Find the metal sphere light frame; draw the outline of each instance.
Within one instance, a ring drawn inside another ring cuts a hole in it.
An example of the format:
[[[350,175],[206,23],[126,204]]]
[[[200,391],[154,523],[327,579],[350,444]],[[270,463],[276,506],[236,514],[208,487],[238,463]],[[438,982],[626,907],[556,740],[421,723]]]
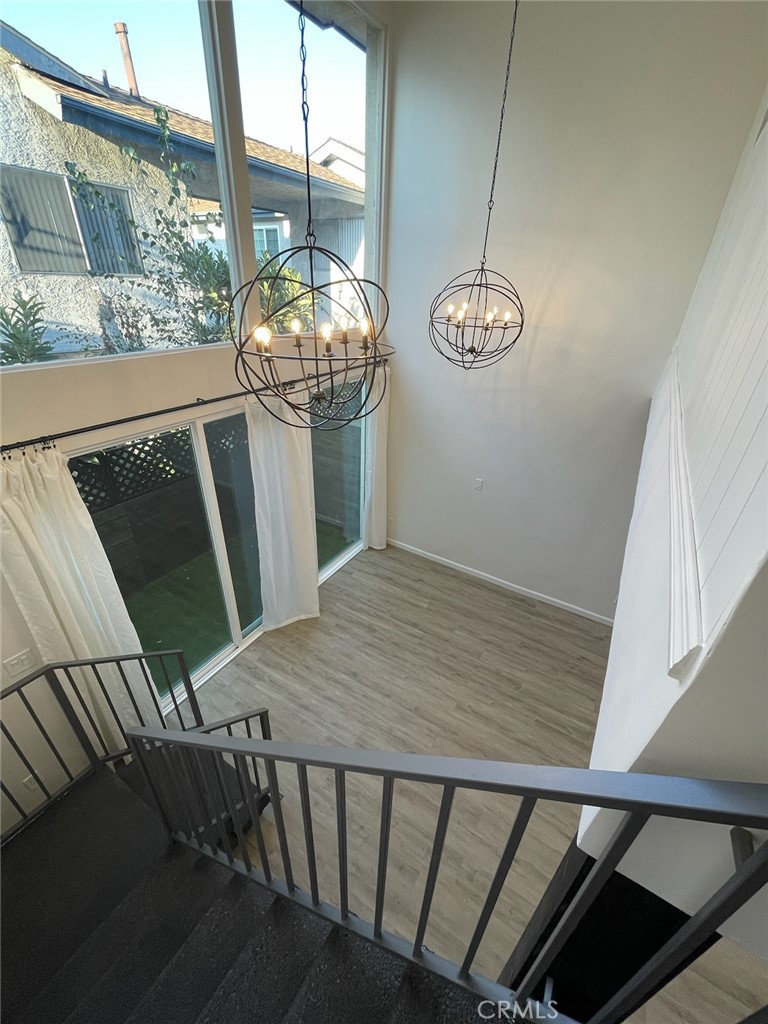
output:
[[[436,351],[451,363],[466,370],[486,367],[498,362],[512,349],[522,334],[525,318],[523,303],[514,285],[502,274],[486,268],[488,243],[504,118],[519,5],[519,0],[514,0],[514,9],[489,199],[481,260],[479,267],[457,275],[432,300],[429,315],[429,338]]]
[[[253,395],[273,417],[291,426],[322,430],[336,430],[373,412],[383,399],[387,387],[386,360],[395,350],[380,340],[389,315],[389,303],[383,288],[374,281],[357,277],[350,265],[336,253],[318,244],[313,226],[309,146],[305,32],[306,21],[302,2],[299,6],[302,112],[304,129],[307,208],[306,244],[288,248],[265,260],[255,277],[234,292],[229,308],[228,331],[236,351],[235,374],[242,387]],[[261,312],[259,323],[253,328],[249,317],[257,306]]]
[[[465,369],[479,368],[495,364],[510,351],[521,335],[524,323],[524,310],[519,294],[510,281],[498,272],[485,269],[484,265],[475,270],[471,270],[457,276],[435,297],[430,308],[429,334],[433,347],[450,362]]]
[[[337,429],[374,411],[383,398],[386,388],[385,361],[395,350],[379,340],[388,318],[389,306],[386,294],[376,282],[359,278],[341,257],[320,245],[308,244],[287,249],[266,261],[257,276],[233,294],[229,321],[230,337],[236,349],[235,373],[238,380],[276,418],[289,425],[325,430]],[[259,288],[262,307],[262,321],[252,331],[247,330],[246,313],[253,290]],[[292,263],[308,259],[311,268],[309,281],[299,283],[285,272]],[[318,257],[327,262],[331,279],[317,283],[314,271]],[[274,328],[290,317],[290,334],[282,333]],[[281,286],[287,284],[293,293],[284,301]],[[376,325],[374,304],[382,311],[382,317]],[[366,287],[378,297],[378,303],[371,302]],[[270,395],[281,400],[282,407],[269,402]],[[378,379],[383,387],[374,388]]]

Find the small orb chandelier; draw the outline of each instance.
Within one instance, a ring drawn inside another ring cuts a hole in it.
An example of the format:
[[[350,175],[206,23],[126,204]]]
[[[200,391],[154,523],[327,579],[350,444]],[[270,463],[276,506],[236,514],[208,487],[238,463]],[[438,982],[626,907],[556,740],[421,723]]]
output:
[[[308,215],[305,245],[291,247],[266,260],[255,277],[235,291],[229,309],[228,330],[236,351],[235,374],[242,387],[253,394],[272,416],[291,426],[323,430],[338,429],[373,412],[383,398],[388,383],[384,364],[395,349],[379,341],[390,312],[386,292],[374,281],[357,277],[351,267],[338,255],[317,244],[313,226],[309,146],[305,32],[306,22],[302,1],[299,12],[302,103],[305,150],[305,171]],[[249,331],[247,318],[254,289],[261,311],[261,321]]]
[[[481,262],[479,268],[464,272],[451,280],[434,299],[430,307],[429,333],[432,346],[448,361],[467,370],[491,365],[499,361],[512,349],[522,333],[524,322],[524,308],[518,292],[509,280],[500,273],[486,269],[486,256],[502,133],[519,2],[515,0],[504,86]]]

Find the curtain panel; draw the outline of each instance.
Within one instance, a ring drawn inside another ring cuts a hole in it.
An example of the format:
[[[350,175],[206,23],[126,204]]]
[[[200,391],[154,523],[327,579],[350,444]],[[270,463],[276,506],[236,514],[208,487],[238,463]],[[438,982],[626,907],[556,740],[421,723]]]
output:
[[[246,401],[246,413],[255,497],[263,611],[263,629],[271,630],[295,621],[319,615],[318,574],[312,460],[311,430],[279,422],[256,399],[249,397]],[[294,415],[282,402],[276,409],[286,420]]]
[[[0,542],[2,546],[2,573],[33,638],[43,663],[134,653],[142,649],[98,533],[68,469],[67,458],[55,449],[16,455],[0,462]],[[87,672],[77,674],[83,693],[114,750],[124,746],[107,704]],[[136,715],[120,678],[105,668],[104,678],[125,723],[137,723]],[[135,679],[129,677],[146,722],[157,722],[157,714],[137,668]]]

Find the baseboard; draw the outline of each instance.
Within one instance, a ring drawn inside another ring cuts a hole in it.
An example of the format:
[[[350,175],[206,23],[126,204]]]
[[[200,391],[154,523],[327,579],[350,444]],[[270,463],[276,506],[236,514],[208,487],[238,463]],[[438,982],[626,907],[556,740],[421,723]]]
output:
[[[400,541],[387,537],[387,544],[451,568],[484,581],[529,598],[551,605],[605,625],[612,626],[614,620],[541,593],[530,590],[443,557],[420,549]]]

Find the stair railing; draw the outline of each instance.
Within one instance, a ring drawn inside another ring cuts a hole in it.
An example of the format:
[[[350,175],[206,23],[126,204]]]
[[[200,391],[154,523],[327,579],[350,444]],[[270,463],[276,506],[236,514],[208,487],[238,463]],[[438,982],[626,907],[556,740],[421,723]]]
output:
[[[450,980],[461,982],[484,999],[525,1006],[562,948],[652,815],[758,829],[768,829],[768,785],[553,767],[306,745],[240,737],[134,728],[128,731],[128,743],[142,766],[172,837],[329,919]],[[557,802],[623,811],[622,819],[555,928],[514,990],[472,972],[472,965],[537,802]],[[450,963],[425,948],[424,940],[457,789],[504,794],[521,802],[461,964]],[[631,1014],[698,954],[721,925],[768,882],[768,842],[738,864],[733,874],[642,968],[591,1019],[587,1024],[616,1024]],[[440,787],[441,800],[414,940],[408,942],[384,929],[384,910],[395,781],[423,782]],[[374,921],[365,923],[350,910],[347,846],[346,778],[349,773],[378,777],[382,780]],[[335,779],[338,880],[338,906],[320,900],[308,768],[332,769]],[[282,871],[270,860],[256,806],[249,809],[259,861],[254,864],[246,842],[242,815],[236,812],[238,792],[247,806],[251,800],[248,766],[256,757],[264,763],[271,794]],[[295,884],[290,846],[279,795],[278,766],[296,766],[310,891],[305,892]]]
[[[0,691],[0,731],[3,749],[3,775],[0,786],[3,798],[2,840],[3,844],[101,764],[125,757],[129,753],[126,732],[131,725],[167,727],[166,714],[180,730],[204,724],[183,653],[179,649],[117,656],[64,661],[43,666]],[[186,723],[181,709],[182,693],[188,707]]]

